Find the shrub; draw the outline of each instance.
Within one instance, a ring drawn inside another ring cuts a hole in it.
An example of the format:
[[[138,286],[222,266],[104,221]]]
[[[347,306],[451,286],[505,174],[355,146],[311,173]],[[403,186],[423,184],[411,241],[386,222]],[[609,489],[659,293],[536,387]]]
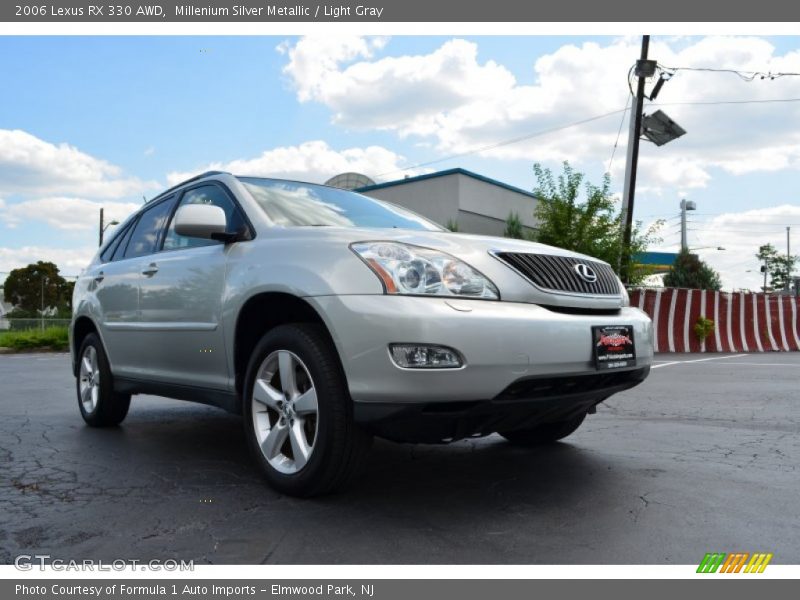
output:
[[[12,331],[0,333],[0,347],[7,347],[16,350],[29,350],[41,348],[49,348],[55,350],[66,350],[68,347],[68,328],[64,326],[52,326],[42,330],[36,330]]]
[[[704,342],[710,334],[714,332],[715,328],[715,324],[713,320],[707,318],[702,315],[698,317],[698,319],[694,326],[694,331],[697,338],[700,343]]]
[[[506,221],[506,225],[504,233],[504,237],[516,239],[525,239],[525,235],[522,223],[518,214],[512,211],[509,215]]]

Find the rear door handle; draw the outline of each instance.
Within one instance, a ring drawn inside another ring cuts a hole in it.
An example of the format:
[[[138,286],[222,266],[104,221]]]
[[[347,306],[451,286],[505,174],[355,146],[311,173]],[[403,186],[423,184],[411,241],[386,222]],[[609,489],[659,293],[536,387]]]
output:
[[[152,263],[140,272],[146,276],[151,276],[157,273],[159,269],[156,263]]]
[[[101,271],[94,277],[94,281],[97,283],[99,283],[103,281],[104,279],[104,273],[105,272]]]

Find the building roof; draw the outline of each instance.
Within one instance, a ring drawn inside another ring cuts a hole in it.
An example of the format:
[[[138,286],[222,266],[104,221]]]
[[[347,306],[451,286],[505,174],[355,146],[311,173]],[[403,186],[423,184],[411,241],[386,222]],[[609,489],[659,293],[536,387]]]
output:
[[[454,168],[446,170],[401,179],[362,187],[354,190],[361,193],[425,180],[457,174],[463,175],[489,184],[498,186],[533,198],[538,199],[536,195],[529,191],[508,184],[467,170],[462,168]]]

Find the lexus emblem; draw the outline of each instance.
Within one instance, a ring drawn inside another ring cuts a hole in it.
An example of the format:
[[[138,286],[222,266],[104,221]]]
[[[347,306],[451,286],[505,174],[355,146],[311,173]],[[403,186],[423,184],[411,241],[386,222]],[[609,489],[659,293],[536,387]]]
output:
[[[589,266],[583,263],[579,263],[574,265],[574,269],[580,278],[589,283],[595,283],[597,280],[597,275],[593,269]]]

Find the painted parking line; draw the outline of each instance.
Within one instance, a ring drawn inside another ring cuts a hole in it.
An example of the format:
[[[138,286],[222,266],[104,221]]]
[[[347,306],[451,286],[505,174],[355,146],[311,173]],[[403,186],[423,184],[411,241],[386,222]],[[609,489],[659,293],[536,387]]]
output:
[[[749,362],[745,362],[737,361],[735,365],[754,366],[777,367],[793,367],[797,368],[800,364],[800,363],[769,363]]]
[[[678,361],[673,361],[657,364],[652,366],[651,369],[655,369],[668,366],[679,364],[684,364],[723,360],[744,357],[749,355],[748,354],[741,354],[718,357],[710,357],[699,359],[688,360]]]

